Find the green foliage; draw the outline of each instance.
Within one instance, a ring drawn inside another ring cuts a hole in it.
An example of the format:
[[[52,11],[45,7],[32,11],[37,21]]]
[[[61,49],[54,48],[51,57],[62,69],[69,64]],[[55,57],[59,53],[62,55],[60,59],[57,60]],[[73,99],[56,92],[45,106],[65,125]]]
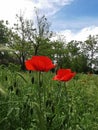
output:
[[[8,68],[9,70],[17,72],[16,71],[20,72],[19,71],[21,70],[21,66],[20,65],[12,64],[14,63],[9,63]]]
[[[38,78],[38,73],[34,72],[31,73],[27,72],[17,72],[17,69],[13,71],[12,69],[7,68],[3,65],[1,66],[0,67],[0,129],[3,130],[66,130],[91,130],[97,130],[98,128],[98,86],[98,79],[97,75],[85,74],[77,74],[75,78],[70,81],[66,83],[53,81],[52,78],[54,74],[50,72],[46,73],[41,73],[41,80],[40,85],[43,84],[40,89],[39,87]],[[32,83],[32,79],[33,77],[33,81]]]
[[[47,19],[44,15],[42,16],[39,15],[37,11],[36,12],[36,20],[35,24],[33,20],[31,20],[25,19],[23,15],[16,15],[17,22],[15,23],[13,28],[11,29],[7,27],[8,23],[9,22],[4,23],[4,21],[0,21],[0,63],[8,65],[10,63],[18,63],[21,65],[21,69],[25,71],[25,67],[24,63],[26,59],[31,57],[33,55],[45,55],[51,57],[51,58],[53,61],[57,61],[58,67],[59,68],[65,67],[66,68],[70,68],[75,71],[78,72],[85,72],[85,73],[89,71],[96,72],[98,71],[97,63],[98,45],[98,37],[96,36],[89,36],[86,41],[82,42],[78,41],[70,41],[69,43],[63,42],[63,40],[62,39],[55,41],[51,42],[49,38],[53,35],[52,34],[49,29],[50,27],[50,25]]]
[[[0,23],[0,44],[6,44],[8,41],[8,31],[9,33],[7,26],[5,25],[3,20],[1,20]]]
[[[8,38],[8,42],[7,46],[11,49],[8,51],[13,50],[10,52],[14,54],[13,55],[20,64],[22,69],[25,70],[25,68],[24,63],[27,58],[33,55],[50,55],[51,49],[51,44],[49,42],[49,38],[51,34],[49,30],[49,26],[50,26],[45,16],[38,17],[40,16],[36,13],[36,21],[35,26],[33,20],[29,20],[24,18],[24,16],[20,14],[21,15],[16,15],[17,22],[14,25],[9,31],[10,32]],[[46,53],[49,52],[49,54]]]
[[[74,40],[67,43],[60,38],[59,40],[50,42],[52,41],[49,39],[51,38],[53,33],[50,30],[50,24],[44,14],[42,16],[39,14],[38,13],[37,9],[35,12],[36,16],[36,18],[34,21],[32,20],[25,19],[23,14],[17,15],[16,16],[17,21],[14,25],[12,29],[8,28],[8,22],[4,23],[4,21],[0,21],[0,61],[1,65],[3,63],[7,65],[10,63],[18,63],[21,65],[21,69],[25,71],[25,67],[24,63],[26,59],[31,58],[32,55],[45,55],[51,57],[52,60],[57,62],[59,68],[65,67],[66,68],[70,68],[75,71],[78,72],[85,72],[85,73],[89,71],[96,72],[98,71],[97,63],[98,45],[98,37],[96,36],[89,36],[86,41],[83,42],[79,41],[74,41]]]
[[[74,41],[72,41],[70,42],[64,47],[63,46],[63,50],[61,54],[60,52],[62,58],[60,58],[62,59],[58,61],[62,62],[61,61],[63,62],[60,64],[64,65],[61,67],[70,68],[75,71],[78,72],[88,72],[88,57],[81,51],[80,46],[80,42]]]
[[[95,65],[96,59],[98,52],[98,36],[93,36],[89,35],[88,39],[84,42],[84,49],[86,53],[86,56],[87,54],[89,59],[88,66],[91,67],[93,73],[93,65]]]

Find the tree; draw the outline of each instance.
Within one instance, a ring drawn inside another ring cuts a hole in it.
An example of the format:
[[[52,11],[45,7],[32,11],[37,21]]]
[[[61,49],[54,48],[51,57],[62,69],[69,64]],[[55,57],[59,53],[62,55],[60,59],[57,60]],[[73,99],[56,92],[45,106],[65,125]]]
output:
[[[57,61],[58,67],[61,68],[63,67],[63,60],[62,60],[64,56],[65,50],[64,52],[65,47],[65,43],[60,40],[59,40],[52,42],[52,53],[53,59]]]
[[[9,44],[8,46],[12,49],[13,49],[13,52],[19,61],[22,69],[25,70],[25,66],[24,64],[25,60],[31,53],[32,51],[33,53],[33,50],[31,42],[29,40],[29,36],[32,35],[31,32],[29,35],[28,30],[32,31],[33,34],[34,29],[33,26],[33,22],[30,20],[24,19],[24,17],[22,15],[18,16],[20,15],[16,15],[17,22],[12,29],[12,32],[10,33]]]
[[[9,37],[10,31],[10,30],[7,25],[8,25],[8,21],[4,22],[6,21],[1,20],[0,23],[0,63],[4,64],[8,64],[8,59],[10,59],[10,62],[12,60],[9,55],[9,50],[6,45],[7,45]]]
[[[6,26],[8,23],[8,21],[6,21],[6,25],[5,25],[3,20],[1,20],[0,23],[0,44],[6,44],[8,41],[8,35],[9,31],[7,26]]]
[[[36,11],[36,18],[37,18],[35,26],[33,20],[29,20],[25,19],[23,15],[16,15],[17,21],[16,25],[15,23],[13,29],[13,30],[10,36],[9,43],[9,47],[13,49],[14,51],[15,49],[14,53],[18,59],[20,63],[23,70],[25,69],[25,64],[24,66],[25,59],[30,57],[30,55],[41,55],[39,54],[47,55],[49,55],[45,53],[48,52],[49,52],[49,47],[51,50],[51,43],[49,41],[49,37],[51,34],[49,31],[49,25],[47,20],[45,16],[43,16],[39,17]]]
[[[93,72],[93,65],[95,64],[95,60],[97,55],[96,55],[98,52],[98,45],[97,36],[93,36],[89,35],[88,39],[84,42],[84,50],[86,53],[89,59],[88,64],[88,65],[92,70]]]
[[[35,11],[36,17],[36,21],[34,33],[31,33],[33,34],[29,36],[29,41],[32,43],[34,51],[34,55],[44,54],[41,52],[43,52],[48,49],[47,53],[49,50],[49,48],[52,48],[50,46],[51,46],[51,42],[50,41],[49,43],[49,38],[50,38],[52,34],[49,30],[50,25],[46,17],[44,16],[46,15],[41,16],[39,15],[37,10]],[[29,29],[28,33],[31,34],[30,30]],[[50,45],[49,44],[50,43]]]
[[[76,41],[73,41],[69,42],[66,46],[65,51],[65,55],[63,60],[65,63],[65,67],[70,68],[75,71],[78,72],[84,72],[88,71],[87,63],[88,59],[86,55],[82,52],[81,47],[82,42]]]

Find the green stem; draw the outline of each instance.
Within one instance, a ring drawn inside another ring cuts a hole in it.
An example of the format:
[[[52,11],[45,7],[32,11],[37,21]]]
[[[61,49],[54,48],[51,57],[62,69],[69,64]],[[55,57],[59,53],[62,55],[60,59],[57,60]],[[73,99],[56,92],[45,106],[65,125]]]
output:
[[[39,110],[38,116],[39,118],[39,122],[40,130],[46,130],[45,125],[44,117],[44,113],[42,109],[43,102],[42,95],[43,97],[43,93],[42,89],[43,91],[42,85],[41,72],[39,72],[38,75],[38,96]]]
[[[39,100],[40,112],[41,110],[41,72],[39,72],[38,75],[38,92]]]
[[[70,122],[69,118],[70,116],[70,112],[69,103],[69,99],[67,87],[66,82],[64,82],[65,95],[66,99],[67,109],[66,116],[67,114],[67,130],[69,128]]]

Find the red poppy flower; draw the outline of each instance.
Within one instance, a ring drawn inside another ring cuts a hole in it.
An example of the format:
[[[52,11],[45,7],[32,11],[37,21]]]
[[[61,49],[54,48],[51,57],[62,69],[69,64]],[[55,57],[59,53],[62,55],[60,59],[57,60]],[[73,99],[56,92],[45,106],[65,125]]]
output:
[[[50,70],[56,66],[56,65],[53,64],[51,60],[51,59],[46,56],[33,56],[30,60],[26,60],[25,63],[25,67],[26,65],[27,70],[38,71],[45,71],[46,72]]]
[[[71,80],[76,74],[76,73],[71,71],[71,69],[60,69],[57,71],[57,75],[53,77],[53,80],[64,81],[65,82]]]

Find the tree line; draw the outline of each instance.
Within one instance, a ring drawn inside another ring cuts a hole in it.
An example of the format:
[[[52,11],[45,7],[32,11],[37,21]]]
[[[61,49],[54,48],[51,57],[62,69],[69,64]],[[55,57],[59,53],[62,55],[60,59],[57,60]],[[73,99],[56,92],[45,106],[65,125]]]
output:
[[[31,20],[25,19],[23,15],[16,15],[17,22],[11,27],[8,26],[9,24],[7,20],[6,22],[2,20],[0,22],[0,64],[4,64],[8,65],[10,63],[14,63],[18,65],[21,65],[21,69],[24,70],[25,70],[25,68],[24,64],[25,60],[31,58],[31,56],[36,55],[42,55],[49,56],[52,60],[58,64],[58,68],[63,68],[63,67],[67,68],[71,68],[73,71],[80,72],[85,72],[83,73],[92,72],[98,72],[98,36],[93,36],[89,35],[86,41],[75,41],[75,40],[68,42],[62,40],[62,38],[55,41],[51,41],[52,35],[53,37],[53,33],[54,32],[50,31],[50,24],[45,16],[46,15],[41,16],[40,17],[36,11],[36,20]],[[36,21],[36,23],[33,22]]]

